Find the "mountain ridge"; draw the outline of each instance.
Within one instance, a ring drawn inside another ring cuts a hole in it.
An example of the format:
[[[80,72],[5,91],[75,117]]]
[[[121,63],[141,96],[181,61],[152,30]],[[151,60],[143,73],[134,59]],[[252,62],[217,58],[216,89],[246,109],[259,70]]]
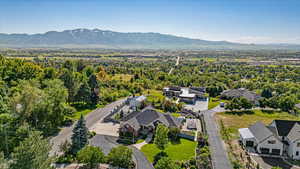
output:
[[[137,48],[152,49],[164,49],[162,48],[171,49],[241,49],[262,47],[267,48],[271,47],[273,45],[266,45],[246,44],[236,43],[225,41],[213,41],[190,38],[152,32],[148,32],[144,33],[140,32],[117,32],[108,30],[79,28],[78,29],[59,31],[48,31],[44,33],[30,34],[23,33],[21,34],[16,33],[10,34],[0,33],[0,47],[69,47],[79,47],[84,48],[88,47],[109,48],[116,48],[133,49]],[[289,48],[286,44],[284,45],[275,45],[280,47]],[[300,46],[292,44],[292,47],[300,48]]]

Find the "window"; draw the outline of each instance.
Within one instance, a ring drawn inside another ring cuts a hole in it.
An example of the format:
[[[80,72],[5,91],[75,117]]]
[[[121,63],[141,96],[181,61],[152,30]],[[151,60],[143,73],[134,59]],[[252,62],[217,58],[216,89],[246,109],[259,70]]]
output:
[[[297,147],[300,147],[300,142],[298,142],[297,145]]]
[[[296,156],[299,156],[299,151],[296,151]]]
[[[275,144],[276,142],[276,140],[268,140],[268,144]]]

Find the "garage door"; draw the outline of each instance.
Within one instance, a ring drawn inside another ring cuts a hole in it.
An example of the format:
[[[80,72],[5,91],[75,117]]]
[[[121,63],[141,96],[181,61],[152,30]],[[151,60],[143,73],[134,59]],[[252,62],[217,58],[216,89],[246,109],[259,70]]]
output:
[[[253,147],[254,143],[253,141],[246,141],[246,147]]]
[[[261,154],[269,154],[270,149],[268,148],[260,148]]]
[[[280,149],[272,149],[272,152],[270,152],[274,155],[280,155]]]

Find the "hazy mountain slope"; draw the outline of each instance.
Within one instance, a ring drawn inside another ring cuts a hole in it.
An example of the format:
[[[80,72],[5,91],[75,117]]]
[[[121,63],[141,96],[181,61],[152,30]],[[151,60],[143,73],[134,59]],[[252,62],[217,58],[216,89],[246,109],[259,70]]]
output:
[[[97,29],[90,30],[88,29],[76,29],[74,30],[67,30],[60,32],[54,31],[50,31],[43,34],[0,34],[0,47],[79,47],[83,48],[88,47],[113,48],[139,48],[160,49],[164,48],[173,49],[230,49],[253,48],[257,48],[257,45],[249,45],[226,42],[227,41],[209,41],[197,39],[193,39],[157,33],[125,33],[109,31],[105,31]],[[271,46],[264,46],[264,48],[268,48]]]

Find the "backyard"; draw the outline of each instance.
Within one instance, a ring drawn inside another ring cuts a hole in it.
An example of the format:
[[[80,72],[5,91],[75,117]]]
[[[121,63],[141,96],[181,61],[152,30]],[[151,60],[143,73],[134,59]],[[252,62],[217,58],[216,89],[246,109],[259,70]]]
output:
[[[196,145],[198,143],[185,139],[180,139],[180,142],[175,144],[170,142],[164,151],[171,159],[179,161],[183,161],[191,159],[195,155],[195,151]],[[145,155],[150,162],[153,162],[154,160],[155,155],[156,155],[161,152],[156,146],[155,144],[147,144],[142,147],[141,150]]]
[[[295,116],[287,113],[287,112],[276,111],[268,110],[252,110],[254,111],[250,111],[242,112],[244,111],[238,112],[226,112],[218,113],[217,116],[217,120],[220,122],[222,120],[224,124],[224,125],[230,132],[234,138],[237,138],[238,134],[238,129],[241,128],[246,128],[258,121],[260,121],[264,123],[264,124],[268,124],[272,122],[272,121],[276,119],[285,120],[300,120],[300,117]]]

